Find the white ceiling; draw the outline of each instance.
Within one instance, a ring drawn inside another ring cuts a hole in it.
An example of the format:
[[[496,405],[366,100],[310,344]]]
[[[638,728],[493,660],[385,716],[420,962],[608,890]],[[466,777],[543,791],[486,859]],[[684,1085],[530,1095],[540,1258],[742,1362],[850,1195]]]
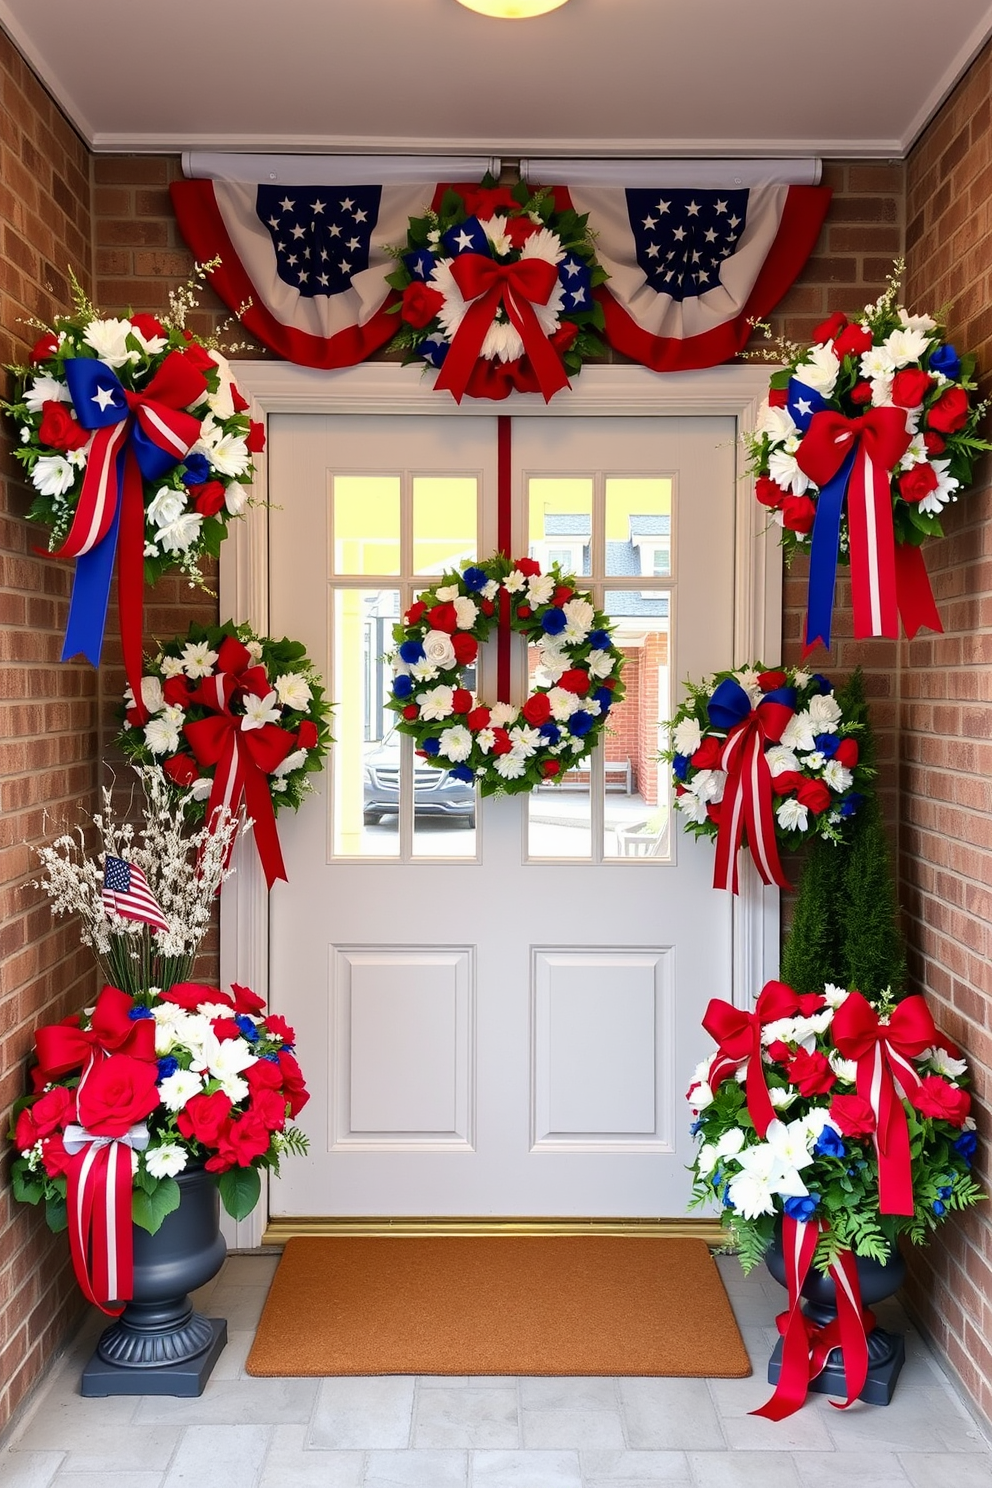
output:
[[[447,0],[73,0],[0,0],[0,21],[94,150],[171,152],[194,148],[273,151],[427,152],[460,150],[505,154],[902,156],[992,32],[992,5],[983,0],[732,0],[577,0],[542,18],[511,22],[488,19]]]

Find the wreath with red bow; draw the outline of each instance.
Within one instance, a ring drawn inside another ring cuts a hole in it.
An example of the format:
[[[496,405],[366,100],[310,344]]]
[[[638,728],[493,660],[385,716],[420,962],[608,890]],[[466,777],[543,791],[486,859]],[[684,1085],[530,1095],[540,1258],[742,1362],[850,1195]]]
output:
[[[547,402],[589,358],[605,356],[603,309],[592,299],[592,290],[609,276],[597,262],[586,216],[560,204],[553,189],[531,189],[524,181],[509,189],[486,177],[480,186],[448,187],[422,217],[409,220],[406,245],[391,250],[398,264],[387,280],[403,297],[392,309],[403,322],[389,349],[403,351],[406,361],[422,360],[440,371],[434,387],[450,391],[458,402],[464,395],[501,400],[512,391],[541,393]]]
[[[228,622],[218,627],[192,626],[186,636],[166,642],[146,666],[139,710],[130,689],[125,696],[124,727],[117,741],[125,754],[136,763],[160,766],[176,796],[191,797],[194,818],[198,812],[209,820],[221,805],[235,812],[242,803],[254,823],[254,837],[268,884],[286,877],[275,824],[275,814],[289,805],[296,809],[312,786],[311,775],[321,770],[330,743],[329,712],[321,681],[300,642],[260,637],[247,625]]]

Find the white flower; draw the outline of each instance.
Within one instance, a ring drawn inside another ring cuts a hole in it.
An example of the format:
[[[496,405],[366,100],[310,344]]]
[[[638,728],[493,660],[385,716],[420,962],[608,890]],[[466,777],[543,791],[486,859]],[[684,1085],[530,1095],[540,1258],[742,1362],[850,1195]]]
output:
[[[180,741],[178,728],[166,716],[151,718],[144,728],[144,737],[149,750],[154,754],[171,754],[178,750]]]
[[[281,780],[289,774],[298,769],[306,763],[307,750],[296,750],[285,757],[274,769],[270,774],[274,777]]]
[[[821,344],[811,348],[806,361],[796,367],[794,375],[799,382],[825,396],[829,396],[833,392],[840,369],[840,363],[830,344]]]
[[[139,344],[147,356],[152,357],[159,355],[165,348],[167,344],[166,337],[161,335],[153,335],[147,338],[137,325],[131,323],[129,333]]]
[[[162,654],[159,659],[160,666],[163,677],[168,678],[183,675],[184,671],[184,664],[181,658],[175,657],[170,655]]]
[[[230,434],[222,436],[210,450],[208,456],[214,470],[229,477],[237,477],[245,473],[251,465],[251,456],[243,436]]]
[[[153,675],[147,675],[142,677],[140,685],[142,703],[149,713],[154,714],[160,712],[164,706],[164,700],[162,684],[159,678]]]
[[[263,645],[257,640],[250,640],[244,643],[252,664],[257,664],[261,661],[263,653]]]
[[[98,358],[113,368],[118,368],[138,358],[125,345],[126,338],[134,329],[129,320],[109,318],[104,320],[94,320],[87,326],[82,340],[95,351]]]
[[[769,452],[769,477],[784,490],[789,491],[796,495],[803,495],[811,484],[808,476],[800,469],[794,455],[784,450],[776,449]]]
[[[167,1142],[155,1147],[149,1147],[145,1153],[145,1166],[150,1175],[156,1178],[174,1177],[185,1169],[188,1159],[188,1154],[185,1148],[174,1142]]]
[[[887,344],[879,346],[873,346],[861,355],[859,364],[862,377],[871,380],[882,378],[890,378],[897,368]]]
[[[838,793],[848,790],[853,783],[853,773],[835,759],[831,759],[823,769],[822,777],[831,789]]]
[[[515,779],[520,777],[525,773],[526,765],[526,758],[515,750],[510,751],[496,758],[495,763],[495,769],[500,776],[505,779]]]
[[[506,257],[512,250],[512,243],[506,232],[507,220],[504,216],[498,216],[480,224],[493,250],[494,257]]]
[[[889,354],[894,368],[899,368],[919,361],[929,345],[929,338],[920,330],[905,326],[890,333],[884,344]]]
[[[688,717],[681,720],[674,729],[673,736],[673,747],[678,754],[685,756],[690,756],[699,748],[702,741],[702,734],[700,725],[696,717]]]
[[[526,757],[533,755],[543,742],[542,737],[537,729],[526,725],[522,725],[512,729],[509,736],[513,744],[515,751]]]
[[[248,495],[245,487],[233,481],[225,490],[225,508],[231,516],[238,516],[243,512],[248,501]]]
[[[433,680],[438,674],[439,668],[426,659],[415,663],[409,667],[409,673],[416,682],[421,683]]]
[[[967,1061],[957,1058],[950,1055],[947,1050],[937,1046],[932,1046],[924,1051],[918,1058],[919,1063],[928,1063],[933,1072],[953,1081],[967,1072]]]
[[[203,1081],[200,1076],[192,1070],[179,1069],[160,1082],[159,1089],[161,1102],[170,1112],[177,1112],[183,1109],[191,1098],[203,1091]]]
[[[581,705],[577,695],[565,689],[554,687],[547,694],[551,708],[552,716],[557,722],[565,722]]]
[[[476,623],[479,611],[477,606],[472,599],[467,596],[457,595],[452,602],[454,606],[457,618],[457,628],[461,630],[470,630]]]
[[[799,771],[799,762],[795,753],[783,745],[779,744],[771,747],[765,752],[765,759],[773,778],[781,773]]]
[[[452,584],[437,589],[435,592],[437,602],[446,603],[452,602],[460,596],[459,584]]]
[[[814,1160],[809,1150],[810,1140],[810,1129],[804,1118],[787,1124],[776,1119],[770,1123],[766,1135],[766,1140],[780,1163],[786,1170],[790,1169],[801,1170],[811,1164]],[[799,1092],[793,1091],[793,1096]]]
[[[902,325],[911,330],[924,332],[935,330],[938,323],[928,315],[911,315],[903,307],[899,307],[899,318]]]
[[[793,1103],[799,1093],[796,1087],[774,1087],[769,1090],[769,1098],[774,1109],[785,1110]]]
[[[533,609],[547,604],[551,598],[556,587],[555,579],[553,574],[538,574],[530,577],[527,584],[528,602]]]
[[[482,598],[490,601],[494,600],[499,591],[500,586],[499,581],[490,578],[479,592]]]
[[[590,633],[595,617],[595,607],[588,601],[574,596],[563,607],[568,623],[565,634],[568,636],[569,642],[583,640]]]
[[[596,650],[591,652],[586,664],[591,677],[598,679],[608,677],[613,670],[615,662],[615,657],[605,650]]]
[[[232,1075],[237,1075],[256,1062],[257,1058],[244,1038],[219,1039],[208,1023],[208,1030],[193,1060],[193,1069],[207,1071],[212,1078],[222,1080]]]
[[[706,1144],[700,1149],[697,1159],[697,1166],[701,1176],[708,1176],[716,1167],[718,1162],[725,1157],[736,1157],[745,1145],[745,1133],[740,1127],[730,1129],[722,1135],[716,1144]],[[699,1110],[698,1102],[692,1101]]]
[[[492,727],[507,727],[516,722],[519,715],[519,709],[508,702],[497,702],[490,708]]]
[[[821,694],[810,697],[806,709],[816,733],[835,733],[842,718],[842,711],[833,694]]]
[[[686,791],[683,795],[677,796],[675,802],[676,808],[684,814],[690,822],[697,824],[705,823],[708,819],[707,804],[691,791]]]
[[[495,732],[490,726],[479,731],[476,735],[476,742],[480,750],[483,754],[487,754],[493,746],[495,742]]]
[[[166,486],[162,486],[146,510],[147,520],[159,527],[164,527],[175,521],[185,510],[187,502],[185,493]]]
[[[788,798],[780,804],[776,812],[778,823],[784,830],[806,830],[808,823],[808,809],[795,798]]]
[[[441,720],[451,715],[453,711],[453,689],[449,686],[443,685],[417,696],[417,701],[421,709],[421,718],[425,721]]]
[[[857,1065],[855,1061],[845,1059],[835,1051],[831,1051],[828,1057],[829,1064],[838,1080],[846,1083],[855,1084],[857,1076]]]
[[[540,669],[543,675],[538,685],[545,686],[555,683],[570,666],[570,658],[555,644],[546,641],[540,648]],[[598,655],[606,653],[594,653]]]
[[[281,705],[295,711],[303,711],[312,699],[312,691],[305,677],[296,671],[279,675],[275,680],[275,689]]]
[[[213,781],[207,777],[201,777],[194,781],[190,789],[192,796],[195,801],[202,801],[208,799],[212,791]]]
[[[251,693],[243,693],[244,715],[241,720],[240,726],[242,731],[258,730],[268,723],[278,723],[281,717],[281,710],[278,704],[275,690],[271,690],[261,698]]]
[[[39,457],[31,469],[30,476],[32,483],[42,495],[52,497],[63,495],[72,488],[76,479],[76,468],[61,455],[44,455]]]
[[[797,433],[797,427],[786,407],[772,407],[766,402],[762,405],[756,424],[756,432],[769,434],[774,442],[784,442]]]
[[[827,982],[824,989],[824,997],[829,1006],[836,1010],[847,1000],[849,993],[846,989]]]
[[[519,569],[514,569],[503,581],[503,586],[507,592],[511,594],[519,592],[526,587],[527,583],[526,577]]]
[[[26,389],[23,402],[31,413],[41,413],[45,402],[50,401],[71,403],[71,395],[67,385],[46,374],[41,374],[34,378],[31,386]]]
[[[438,630],[430,630],[422,641],[426,661],[431,665],[437,668],[448,669],[457,665],[457,659],[451,637],[448,633]]]
[[[934,460],[931,465],[938,478],[938,485],[919,502],[919,510],[937,515],[952,498],[954,492],[958,489],[960,482],[949,474],[950,460]]]
[[[723,798],[728,773],[717,768],[709,770],[700,770],[688,785],[689,791],[693,793],[703,802],[719,803]]]
[[[204,518],[198,513],[184,513],[172,522],[159,528],[158,540],[165,552],[180,552],[188,550],[199,538],[201,528]]]
[[[813,749],[815,745],[815,728],[808,712],[804,711],[793,715],[789,720],[781,736],[781,746],[789,750],[806,752]]]
[[[473,741],[471,731],[465,725],[456,725],[442,731],[439,744],[439,753],[454,762],[459,762],[464,760],[471,754]]]
[[[211,676],[218,658],[218,653],[211,650],[208,641],[188,643],[181,652],[182,668],[191,680]]]
[[[218,391],[207,395],[206,402],[215,418],[222,421],[232,417],[235,411],[234,403],[231,389],[234,383],[233,377],[229,363],[224,355],[212,348],[208,353],[217,366],[220,378]]]

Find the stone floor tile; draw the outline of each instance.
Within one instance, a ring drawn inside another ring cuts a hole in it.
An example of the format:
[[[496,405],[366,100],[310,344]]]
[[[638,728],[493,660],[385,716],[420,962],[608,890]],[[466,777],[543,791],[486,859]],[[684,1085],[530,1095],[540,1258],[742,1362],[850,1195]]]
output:
[[[274,1427],[257,1488],[362,1488],[366,1455],[363,1451],[325,1451],[306,1448],[309,1427],[296,1425]]]
[[[208,1316],[226,1318],[230,1330],[256,1329],[268,1294],[268,1286],[243,1286],[228,1285],[221,1283],[213,1290],[205,1306],[201,1308]]]
[[[412,1376],[327,1377],[321,1381],[307,1446],[338,1450],[383,1450],[407,1448],[410,1444],[415,1382]]]
[[[377,1451],[368,1453],[363,1488],[465,1488],[468,1475],[468,1452],[460,1450],[407,1450],[403,1451]]]
[[[161,1472],[167,1469],[180,1442],[182,1426],[167,1426],[127,1425],[105,1433],[104,1439],[98,1444],[91,1443],[87,1448],[68,1451],[62,1472],[76,1474],[99,1472],[108,1473],[152,1471]]]
[[[471,1453],[472,1488],[582,1488],[577,1452],[566,1451],[491,1451],[482,1450]]]
[[[162,1488],[238,1488],[257,1482],[272,1435],[272,1427],[264,1425],[193,1425],[186,1431],[171,1467],[162,1481]],[[103,1488],[114,1488],[113,1482],[105,1479]]]
[[[18,1449],[28,1451],[85,1451],[102,1449],[118,1429],[128,1426],[135,1418],[141,1397],[111,1397],[104,1399],[84,1399],[77,1394],[46,1394],[38,1401],[38,1407],[14,1440]]]
[[[59,1471],[52,1483],[52,1488],[161,1488],[163,1481],[163,1473],[154,1471],[114,1470],[110,1475],[103,1471],[91,1472],[71,1472]]]
[[[0,1483],[5,1488],[48,1488],[64,1460],[64,1453],[57,1451],[21,1451],[8,1448],[0,1451]]]
[[[592,1410],[617,1409],[617,1392],[615,1379],[589,1376],[564,1377],[521,1377],[520,1382],[520,1402],[524,1410],[588,1409]]]
[[[209,1381],[203,1395],[197,1399],[179,1399],[172,1397],[140,1397],[134,1419],[136,1424],[197,1425],[268,1425],[308,1422],[317,1395],[318,1381],[314,1379],[246,1379]]]
[[[228,1329],[228,1341],[210,1377],[211,1383],[245,1378],[245,1364],[255,1336],[254,1329],[244,1329],[234,1330]]]
[[[775,1451],[742,1453],[717,1451],[709,1452],[692,1452],[687,1453],[695,1488],[802,1488],[795,1463],[788,1453]],[[863,1477],[858,1479],[857,1488],[871,1488],[870,1479]]]
[[[466,1388],[469,1384],[469,1376],[445,1375],[423,1375],[418,1377],[419,1389],[446,1388]]]
[[[516,1388],[479,1387],[460,1390],[429,1390],[419,1396],[415,1415],[412,1445],[416,1448],[514,1448],[521,1445]]]
[[[942,1388],[900,1390],[898,1384],[892,1402],[885,1408],[859,1402],[844,1412],[831,1409],[825,1397],[817,1397],[817,1406],[835,1448],[843,1451],[904,1453],[915,1452],[931,1453],[941,1450],[958,1454],[989,1453],[988,1443],[958,1401]],[[992,1483],[992,1456],[988,1456],[989,1479]]]
[[[633,1449],[662,1450],[698,1448],[702,1445],[714,1450],[722,1449],[725,1443],[723,1432],[705,1380],[628,1378],[620,1380],[620,1395],[628,1445]]]
[[[686,1453],[677,1451],[615,1451],[589,1450],[580,1452],[580,1464],[585,1484],[595,1484],[599,1488],[611,1488],[615,1484],[620,1488],[633,1484],[651,1488],[657,1483],[679,1488],[690,1482],[690,1472]]]
[[[805,1409],[781,1421],[771,1421],[761,1417],[747,1415],[723,1418],[723,1425],[729,1448],[737,1452],[768,1451],[779,1453],[829,1452],[835,1447],[821,1417],[817,1412]]]
[[[491,1375],[487,1376],[468,1376],[468,1388],[504,1388],[517,1387],[519,1377],[507,1375]]]
[[[835,1452],[796,1454],[794,1461],[803,1488],[859,1488],[863,1484],[869,1484],[871,1488],[906,1488],[912,1480],[908,1478],[895,1454],[873,1453],[867,1463],[862,1453],[839,1450]],[[940,1472],[929,1478],[920,1488],[933,1488],[945,1478],[950,1478],[946,1461],[942,1457]],[[960,1487],[960,1481],[955,1470],[954,1481]]]
[[[281,1252],[267,1252],[262,1254],[248,1253],[229,1254],[217,1278],[218,1284],[237,1285],[251,1285],[270,1286],[281,1259]]]
[[[933,1488],[940,1484],[953,1484],[955,1488],[988,1488],[992,1480],[992,1465],[987,1459],[974,1455],[957,1454],[949,1465],[946,1455],[926,1453],[900,1454],[899,1460],[906,1477],[906,1481],[915,1488]]]
[[[616,1406],[611,1410],[593,1409],[581,1405],[575,1409],[525,1410],[521,1412],[522,1441],[525,1449],[558,1449],[610,1448],[621,1449],[625,1445],[623,1427],[619,1411]]]

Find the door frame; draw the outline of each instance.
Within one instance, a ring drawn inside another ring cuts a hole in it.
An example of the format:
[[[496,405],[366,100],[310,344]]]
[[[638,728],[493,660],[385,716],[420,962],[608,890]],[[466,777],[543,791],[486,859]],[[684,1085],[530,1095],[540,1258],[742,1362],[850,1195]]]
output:
[[[538,394],[514,394],[511,403],[457,405],[411,368],[381,361],[329,372],[278,361],[248,360],[234,363],[239,388],[250,403],[250,417],[266,425],[271,414],[428,414],[435,416],[590,417],[722,416],[736,418],[738,434],[753,429],[769,382],[766,365],[724,365],[697,371],[659,375],[635,365],[586,366],[574,386],[547,405]],[[772,665],[781,651],[782,559],[776,531],[753,496],[753,479],[746,474],[744,449],[739,437],[736,446],[736,527],[733,666],[761,657]],[[234,856],[235,875],[227,882],[221,903],[220,970],[222,986],[241,982],[267,998],[269,961],[268,894],[252,842],[239,843]],[[255,481],[245,519],[231,524],[218,567],[221,616],[250,624],[262,635],[268,631],[268,467],[265,453],[255,456]],[[734,904],[732,926],[732,994],[735,1004],[746,1008],[763,982],[777,973],[779,956],[779,892],[762,884],[748,857],[741,864],[741,891]],[[268,1208],[266,1197],[244,1221],[223,1220],[225,1237],[232,1248],[253,1248],[261,1244]]]

